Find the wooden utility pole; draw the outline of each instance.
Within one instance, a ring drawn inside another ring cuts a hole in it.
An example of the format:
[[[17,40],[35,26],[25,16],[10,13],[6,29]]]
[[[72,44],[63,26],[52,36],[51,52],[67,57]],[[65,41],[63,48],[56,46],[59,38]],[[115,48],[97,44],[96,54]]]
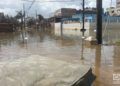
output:
[[[97,0],[97,31],[96,35],[97,41],[98,44],[102,44],[102,16],[103,12],[102,7],[102,0]]]

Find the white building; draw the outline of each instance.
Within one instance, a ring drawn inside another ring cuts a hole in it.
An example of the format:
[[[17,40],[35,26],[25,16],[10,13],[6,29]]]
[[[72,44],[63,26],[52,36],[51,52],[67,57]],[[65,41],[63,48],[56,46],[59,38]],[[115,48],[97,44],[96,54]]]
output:
[[[116,0],[116,8],[120,8],[120,0]]]
[[[113,7],[107,8],[107,12],[108,12],[110,16],[120,16],[120,0],[116,0],[116,7]]]
[[[117,15],[119,15],[120,17],[120,0],[116,0],[116,7]]]

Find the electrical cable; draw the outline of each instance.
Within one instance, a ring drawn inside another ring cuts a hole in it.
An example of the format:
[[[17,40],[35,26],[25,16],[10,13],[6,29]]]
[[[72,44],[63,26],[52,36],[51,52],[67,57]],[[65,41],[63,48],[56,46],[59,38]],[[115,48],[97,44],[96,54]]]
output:
[[[29,11],[31,9],[36,0],[33,0],[31,4],[28,9]]]
[[[26,16],[28,14],[30,9],[31,9],[34,4],[36,0],[33,0],[30,5],[26,11],[24,9]]]

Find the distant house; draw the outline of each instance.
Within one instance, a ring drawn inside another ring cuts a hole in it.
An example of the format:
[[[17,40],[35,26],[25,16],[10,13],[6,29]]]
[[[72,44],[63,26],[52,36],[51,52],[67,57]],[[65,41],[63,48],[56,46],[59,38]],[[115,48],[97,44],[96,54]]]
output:
[[[54,14],[55,17],[64,18],[72,18],[72,15],[76,14],[76,9],[70,8],[63,8],[56,10]]]
[[[4,13],[1,12],[0,15],[0,32],[13,32],[15,29],[14,25],[12,25],[14,24],[6,21],[8,21],[7,17],[6,19]]]
[[[0,32],[13,32],[14,31],[14,27],[13,24],[9,23],[0,23]]]

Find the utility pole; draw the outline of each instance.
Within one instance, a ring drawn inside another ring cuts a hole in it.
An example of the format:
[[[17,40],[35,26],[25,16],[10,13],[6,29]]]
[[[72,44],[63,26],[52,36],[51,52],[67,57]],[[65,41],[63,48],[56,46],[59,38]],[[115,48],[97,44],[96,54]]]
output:
[[[23,15],[22,16],[24,21],[23,22],[24,31],[23,32],[23,36],[25,36],[24,39],[27,39],[27,35],[26,28],[26,15],[25,8],[25,4],[23,4]]]
[[[25,29],[25,22],[26,24],[25,19],[26,14],[25,11],[25,5],[23,3],[23,13],[24,25],[24,31]]]
[[[36,15],[36,20],[35,24],[36,22],[35,26],[36,24],[36,30],[37,28],[38,23],[37,20],[38,13],[37,15],[37,10],[35,11]]]
[[[84,34],[86,30],[85,27],[85,0],[83,0],[82,3],[82,9],[83,7],[82,14],[83,14],[82,18],[83,26],[81,30],[83,38],[84,36]]]
[[[23,27],[23,10],[21,10],[21,29],[23,42],[24,44],[24,38]]]
[[[85,23],[84,19],[85,21],[85,12],[84,14],[85,10],[85,0],[83,0],[83,20],[82,18],[83,22],[83,35],[84,37],[84,32],[85,26],[84,21]]]
[[[97,0],[97,31],[96,35],[97,41],[98,44],[102,44],[102,16],[103,12],[102,7],[102,0]]]
[[[23,11],[21,9],[21,29],[23,32]]]
[[[35,13],[36,11],[36,21],[37,19],[37,15],[38,17],[37,11],[36,9]]]

